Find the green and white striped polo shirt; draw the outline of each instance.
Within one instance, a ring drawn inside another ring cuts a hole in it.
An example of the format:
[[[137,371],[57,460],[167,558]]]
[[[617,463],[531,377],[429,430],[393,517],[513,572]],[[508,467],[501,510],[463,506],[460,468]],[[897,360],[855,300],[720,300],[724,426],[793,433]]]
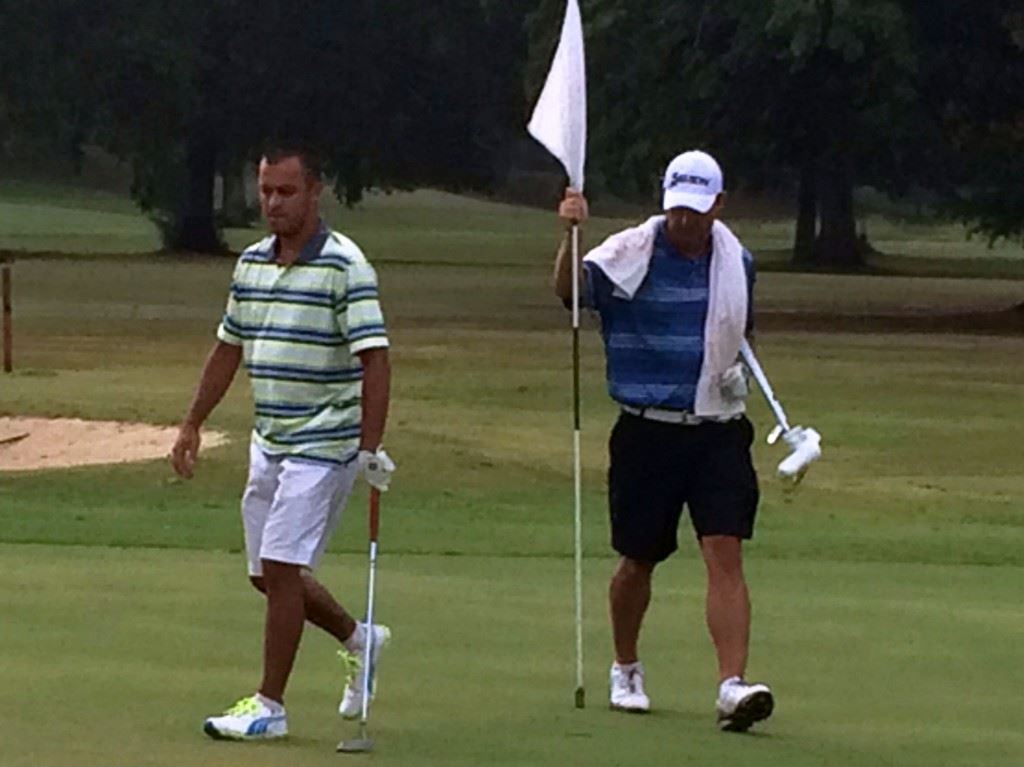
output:
[[[354,242],[322,225],[317,234],[307,243],[295,264],[287,267],[276,264],[273,235],[243,251],[236,266],[226,310],[216,336],[223,342],[243,347],[244,360],[251,382],[255,407],[254,440],[267,454],[293,456],[334,463],[348,463],[357,452],[361,419],[362,368],[357,353],[389,345],[379,301],[376,272]]]

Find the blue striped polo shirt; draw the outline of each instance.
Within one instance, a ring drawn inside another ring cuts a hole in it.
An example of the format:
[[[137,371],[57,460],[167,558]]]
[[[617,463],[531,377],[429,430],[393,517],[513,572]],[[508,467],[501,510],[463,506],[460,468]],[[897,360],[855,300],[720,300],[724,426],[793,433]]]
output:
[[[585,284],[583,302],[599,313],[606,354],[606,375],[609,394],[619,404],[693,411],[704,352],[704,331],[709,299],[711,251],[695,260],[679,253],[669,241],[662,223],[657,234],[648,272],[640,288],[631,300],[613,296],[613,285],[598,266],[584,263]],[[748,283],[748,334],[752,327],[755,270],[752,255],[744,248],[743,261]]]
[[[255,408],[253,440],[266,454],[297,457],[329,463],[346,463],[355,455],[361,430],[362,366],[357,354],[370,349],[389,346],[379,301],[376,273],[354,242],[322,225],[319,230],[305,245],[295,263],[285,267],[276,262],[275,237],[268,237],[243,251],[236,266],[226,310],[217,333],[220,341],[241,346],[252,389]]]

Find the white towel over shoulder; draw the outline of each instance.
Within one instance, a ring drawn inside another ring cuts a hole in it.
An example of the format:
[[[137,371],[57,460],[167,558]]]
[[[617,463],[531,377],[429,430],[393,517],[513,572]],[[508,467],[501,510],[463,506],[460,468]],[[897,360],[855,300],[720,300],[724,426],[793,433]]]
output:
[[[695,415],[717,417],[736,415],[745,411],[744,401],[724,397],[721,388],[721,378],[726,369],[736,362],[745,332],[748,307],[748,289],[740,242],[724,223],[716,220],[712,229],[713,255],[711,261],[708,311],[704,333],[704,359],[697,385]],[[585,256],[584,261],[597,266],[613,284],[613,295],[631,301],[647,275],[657,234],[666,217],[658,215],[637,226],[612,235]]]

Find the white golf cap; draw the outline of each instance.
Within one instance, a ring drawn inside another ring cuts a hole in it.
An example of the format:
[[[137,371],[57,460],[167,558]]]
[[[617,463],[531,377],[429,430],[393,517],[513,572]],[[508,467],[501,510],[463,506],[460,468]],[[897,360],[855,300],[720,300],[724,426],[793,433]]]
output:
[[[723,180],[721,168],[712,156],[699,150],[692,150],[679,155],[670,162],[665,172],[663,183],[664,194],[663,201],[663,209],[667,211],[673,208],[686,207],[704,214],[711,209],[717,197],[723,190]]]

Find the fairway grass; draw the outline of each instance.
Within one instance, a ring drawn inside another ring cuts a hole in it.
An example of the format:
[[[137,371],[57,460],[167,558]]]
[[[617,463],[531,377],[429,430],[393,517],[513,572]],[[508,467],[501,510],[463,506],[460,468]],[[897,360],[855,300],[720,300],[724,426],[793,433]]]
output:
[[[792,418],[823,433],[825,456],[799,492],[789,497],[771,477],[782,450],[762,444],[771,418],[756,392],[749,407],[760,434],[754,453],[764,484],[760,542],[772,556],[943,563],[1024,564],[1024,536],[1019,500],[1024,494],[1014,422],[1024,390],[1024,338],[987,336],[775,332],[759,337],[759,355]],[[394,398],[387,446],[400,464],[401,483],[386,504],[398,522],[389,533],[391,550],[412,553],[566,555],[569,488],[569,347],[564,312],[549,299],[546,268],[390,265],[380,270],[393,344]],[[174,424],[185,408],[221,311],[231,263],[216,259],[108,259],[80,261],[40,259],[18,263],[17,372],[0,380],[0,415],[64,416]],[[163,462],[0,476],[0,540],[230,549],[238,546],[237,499],[244,476],[251,405],[246,382],[238,381],[209,424],[232,435],[232,444],[203,454],[198,477],[191,484],[174,480]],[[588,319],[582,350],[587,551],[606,549],[604,482],[607,437],[615,412],[604,391],[601,343]],[[799,311],[901,308],[899,289],[876,290],[875,278],[771,274],[762,276],[758,305]],[[902,280],[915,306],[942,306],[960,289],[960,300],[981,303],[1011,300],[1021,283],[977,280]]]
[[[609,712],[605,701],[609,642],[601,601],[611,560],[589,560],[586,571],[587,710],[572,709],[571,572],[566,559],[389,555],[384,549],[380,562],[379,611],[395,633],[381,666],[380,695],[370,721],[378,765],[747,764],[787,767],[864,765],[1017,767],[1024,748],[1015,699],[1024,679],[1018,662],[1021,615],[1017,568],[770,561],[752,555],[748,568],[756,603],[751,672],[773,684],[779,702],[774,717],[749,736],[718,733],[713,722],[713,656],[702,622],[702,569],[691,547],[661,570],[643,647],[655,712],[646,718]],[[191,551],[166,552],[45,546],[0,546],[5,575],[0,593],[5,612],[0,697],[5,767],[132,765],[336,765],[335,743],[356,731],[335,714],[342,679],[331,640],[309,628],[288,695],[291,738],[284,744],[235,744],[210,741],[201,732],[201,720],[252,689],[257,681],[261,618],[260,599],[246,587],[241,556]],[[354,555],[328,556],[321,578],[354,604],[362,602],[366,558]]]

